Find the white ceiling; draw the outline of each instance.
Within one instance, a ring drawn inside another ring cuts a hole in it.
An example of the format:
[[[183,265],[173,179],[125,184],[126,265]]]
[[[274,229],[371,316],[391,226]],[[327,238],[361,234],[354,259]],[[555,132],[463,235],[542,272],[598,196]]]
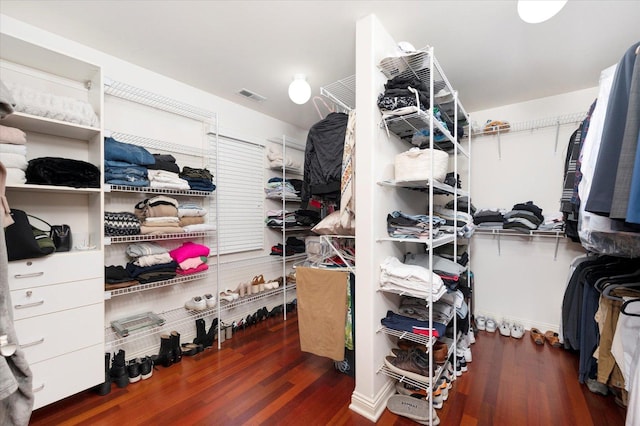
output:
[[[298,107],[287,98],[287,87],[295,73],[305,73],[312,87],[312,95],[319,95],[320,88],[355,73],[355,21],[374,12],[395,40],[411,42],[416,48],[434,45],[437,58],[469,112],[596,86],[601,70],[619,61],[626,50],[640,39],[640,1],[594,1],[570,0],[558,15],[546,23],[532,25],[519,21],[515,1],[220,1],[121,0],[60,1],[0,0],[0,13],[84,44],[303,128],[308,128],[319,119],[312,102]],[[235,94],[242,87],[267,97],[264,103],[256,103]]]

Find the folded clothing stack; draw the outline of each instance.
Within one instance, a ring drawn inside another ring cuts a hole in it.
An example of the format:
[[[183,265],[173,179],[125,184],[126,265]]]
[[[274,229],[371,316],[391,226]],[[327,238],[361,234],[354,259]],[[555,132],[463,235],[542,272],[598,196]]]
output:
[[[391,115],[402,115],[408,113],[416,112],[419,108],[424,111],[428,110],[430,106],[429,97],[429,86],[417,77],[413,75],[399,75],[385,82],[385,90],[378,98],[377,104],[380,109],[384,113]],[[393,113],[389,112],[396,111]]]
[[[127,212],[111,212],[105,211],[104,216],[104,228],[105,236],[121,236],[140,235],[140,220],[133,213]]]
[[[177,200],[167,196],[162,195],[143,200],[136,204],[135,209],[135,215],[140,219],[141,223],[140,234],[146,234],[182,233],[185,230],[180,226],[178,214],[178,208],[179,204]]]
[[[27,149],[26,144],[26,133],[17,128],[9,127],[0,125],[0,160],[6,168],[7,172],[6,180],[6,184],[11,185],[22,184],[26,183],[26,179],[25,172],[28,166],[28,162],[26,158]]]
[[[431,218],[427,215],[409,215],[398,211],[394,211],[387,216],[387,230],[390,237],[399,238],[429,238],[429,222],[432,222],[432,232],[434,238],[440,235],[439,227],[445,224],[445,220],[437,216]]]
[[[179,247],[169,252],[169,254],[174,261],[178,263],[177,274],[182,275],[187,275],[202,272],[208,269],[207,261],[210,253],[210,249],[208,246],[191,242],[185,242]]]
[[[544,221],[544,217],[542,214],[542,209],[535,205],[531,200],[525,203],[519,203],[513,206],[512,210],[508,212],[504,215],[503,229],[513,229],[517,231],[521,231],[527,233],[538,228]]]
[[[496,209],[479,209],[474,215],[474,223],[480,228],[491,229],[498,228],[502,228],[504,220],[504,214],[502,210]]]
[[[213,182],[214,175],[205,168],[193,168],[185,165],[179,175],[180,178],[185,180],[193,191],[198,191],[211,192],[215,190],[216,186]]]
[[[136,279],[141,283],[148,283],[175,278],[178,262],[174,261],[165,248],[155,243],[148,242],[130,244],[125,251],[131,260],[126,266],[126,270],[132,278]]]
[[[48,118],[93,127],[99,127],[100,123],[99,119],[91,105],[86,101],[65,96],[57,95],[51,93],[41,92],[33,88],[16,83],[7,83],[7,87],[15,101],[15,110],[17,111]]]

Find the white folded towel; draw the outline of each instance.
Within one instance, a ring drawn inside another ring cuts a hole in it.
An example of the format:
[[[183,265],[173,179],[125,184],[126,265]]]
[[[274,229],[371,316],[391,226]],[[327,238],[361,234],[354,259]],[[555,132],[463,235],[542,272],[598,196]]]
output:
[[[0,152],[0,161],[8,168],[17,168],[21,170],[26,170],[28,166],[28,162],[25,155],[16,154],[8,153],[4,153]]]

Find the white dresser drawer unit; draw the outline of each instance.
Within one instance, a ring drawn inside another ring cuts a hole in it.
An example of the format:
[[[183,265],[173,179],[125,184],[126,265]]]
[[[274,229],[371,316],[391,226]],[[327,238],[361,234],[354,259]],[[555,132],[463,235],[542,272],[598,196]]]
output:
[[[104,297],[104,285],[102,280],[98,278],[93,279],[57,284],[39,287],[34,287],[11,291],[11,295],[14,320],[18,320],[46,314],[59,311],[93,304],[100,303]]]
[[[33,387],[35,399],[33,408],[36,409],[89,388],[104,381],[104,347],[100,344],[30,365],[33,376]]]
[[[83,307],[15,321],[15,326],[18,342],[24,351],[27,361],[32,364],[70,352],[97,344],[103,345],[104,333],[103,319],[104,317],[103,304],[96,304]]]
[[[86,279],[91,278],[102,278],[104,274],[104,267],[103,252],[99,250],[95,251],[60,253],[41,258],[9,262],[8,266],[10,289],[15,290]]]

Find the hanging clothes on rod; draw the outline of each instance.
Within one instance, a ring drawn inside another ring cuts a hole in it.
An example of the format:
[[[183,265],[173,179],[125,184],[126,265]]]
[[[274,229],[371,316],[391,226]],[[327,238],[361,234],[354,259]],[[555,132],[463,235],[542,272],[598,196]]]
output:
[[[576,166],[577,191],[571,202],[578,206],[578,232],[582,245],[588,250],[596,253],[627,257],[640,257],[640,152],[637,148],[640,135],[640,61],[635,61],[635,51],[640,43],[636,43],[627,50],[620,63],[606,69],[601,74],[597,101],[587,129]]]

